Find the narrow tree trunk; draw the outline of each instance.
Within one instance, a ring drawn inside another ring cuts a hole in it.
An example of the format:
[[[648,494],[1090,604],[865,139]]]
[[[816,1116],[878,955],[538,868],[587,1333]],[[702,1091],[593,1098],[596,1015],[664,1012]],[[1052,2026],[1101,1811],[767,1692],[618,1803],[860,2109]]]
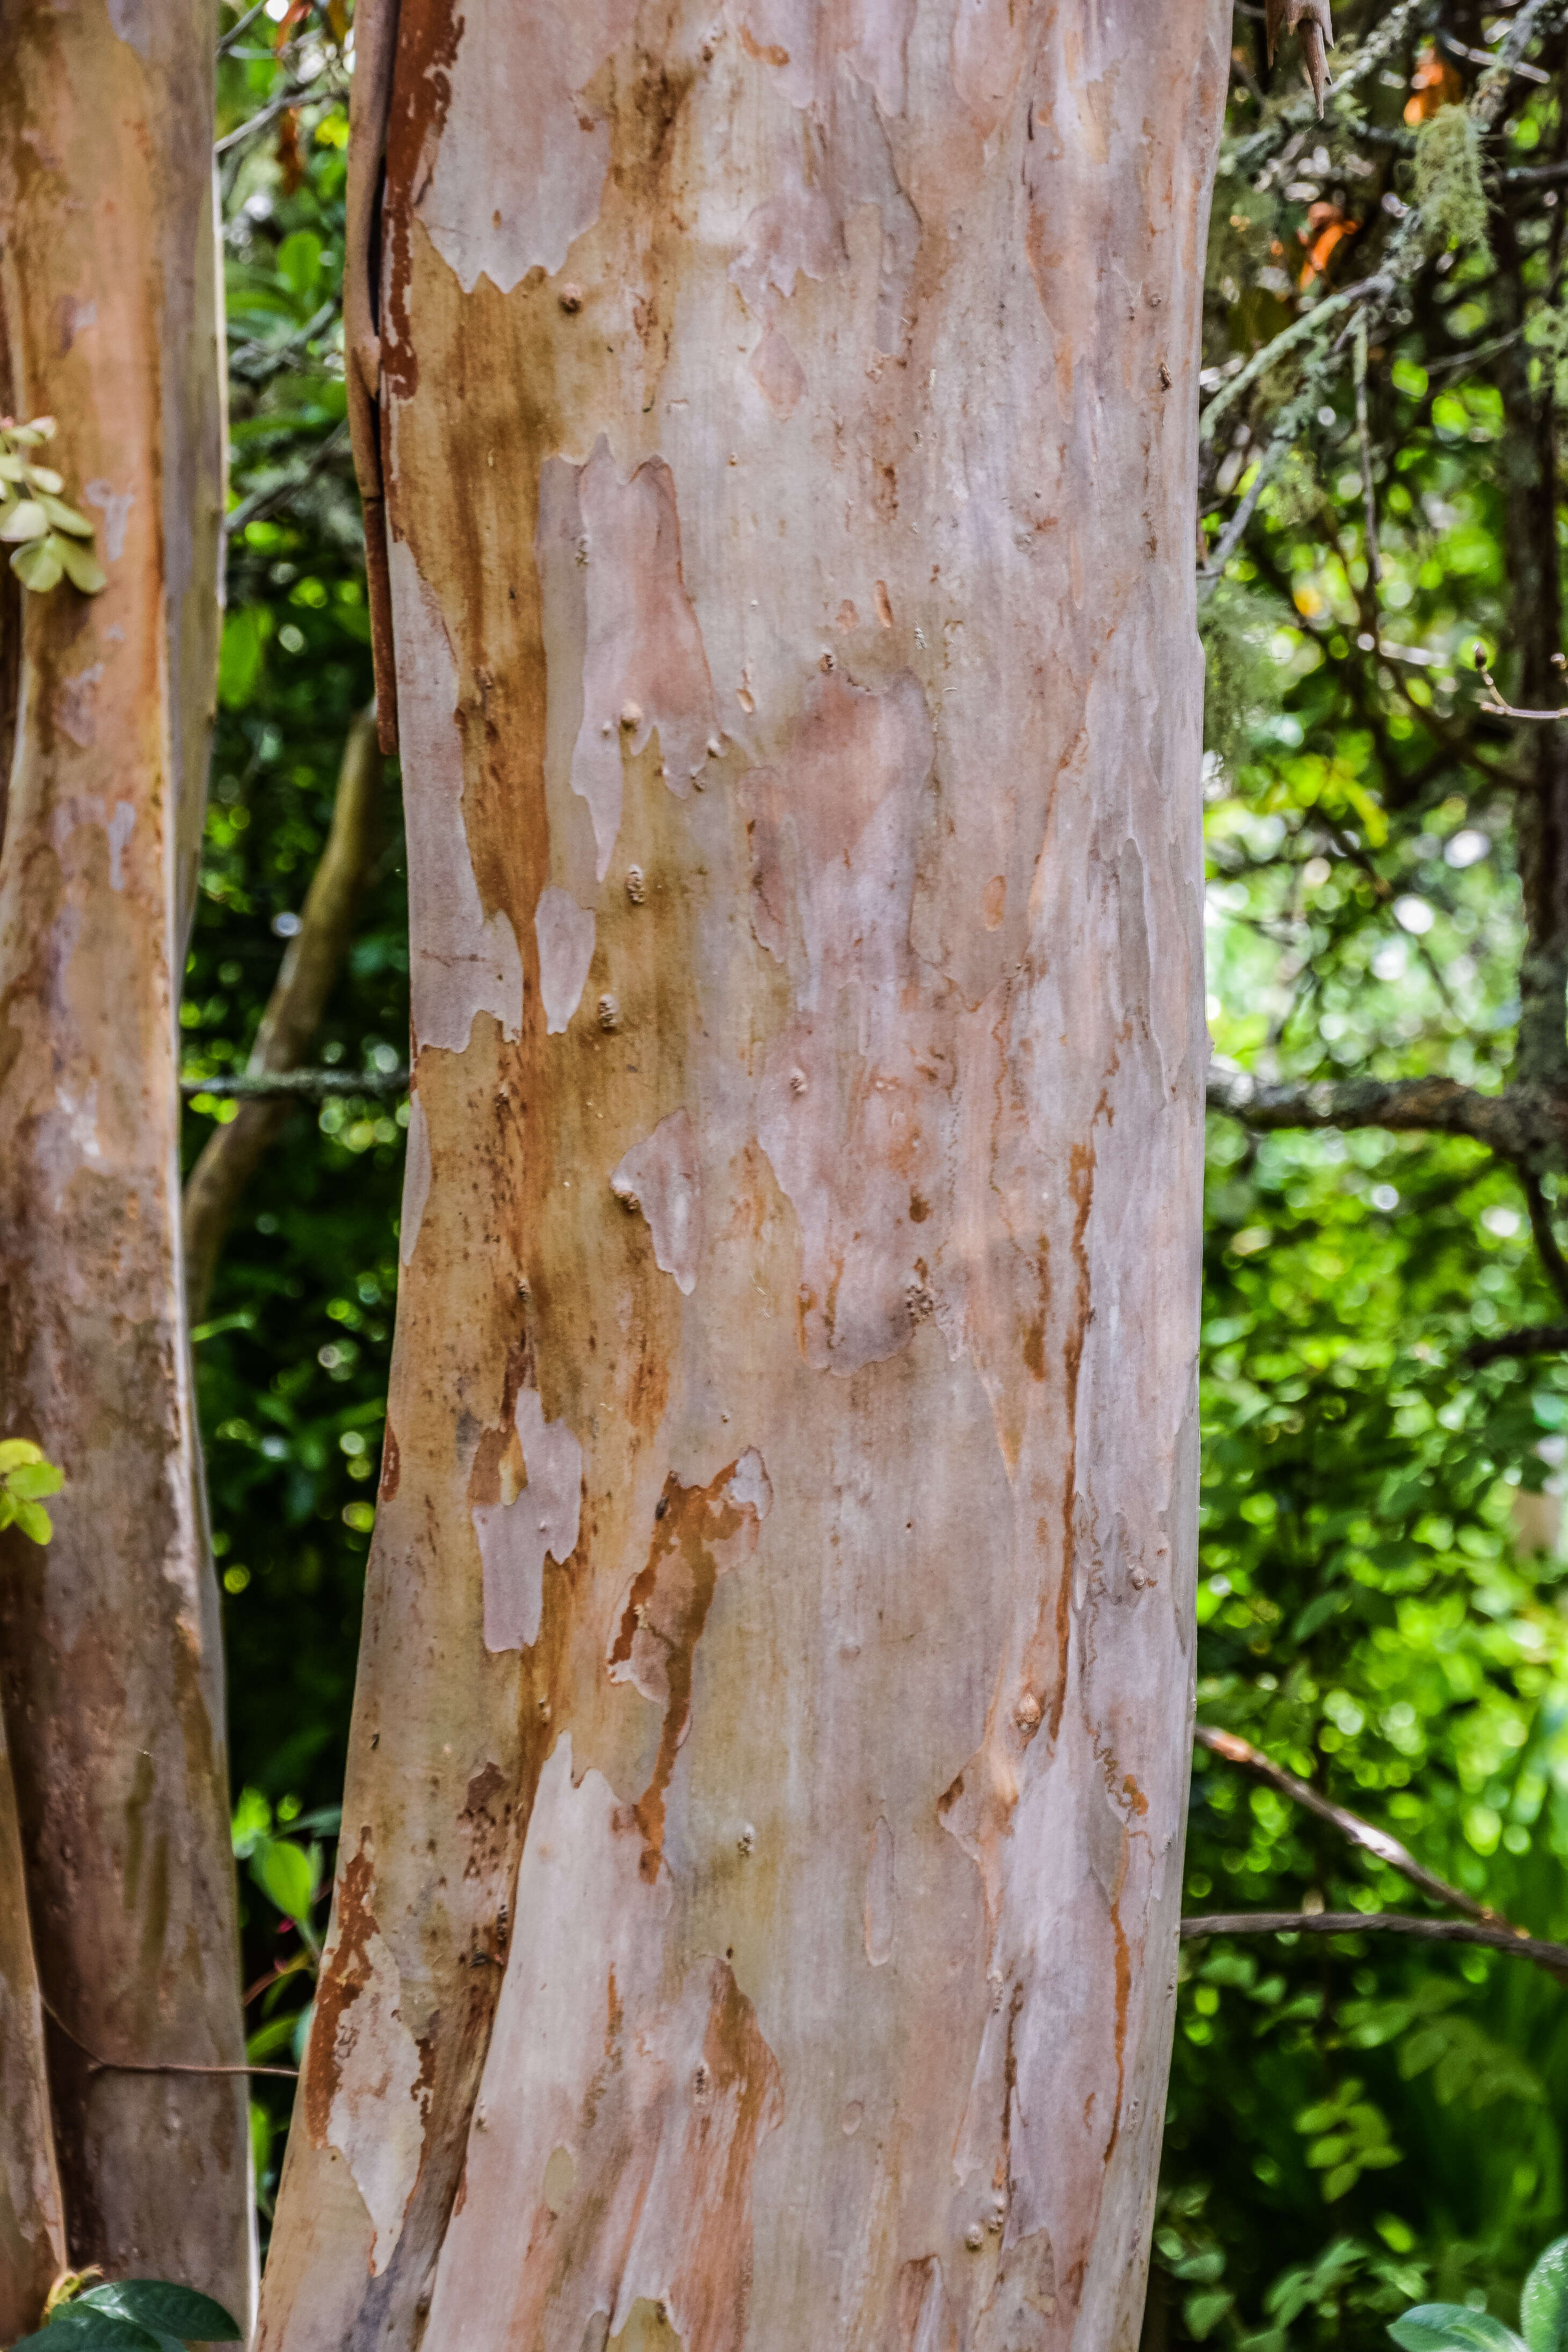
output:
[[[18,705],[0,884],[0,1381],[9,1433],[34,1435],[67,1473],[47,1549],[0,1537],[0,1661],[40,1979],[50,2009],[49,2064],[70,2251],[76,2259],[205,2287],[243,2315],[254,2287],[244,2079],[90,2071],[79,2043],[105,2060],[205,2064],[243,2059],[216,1586],[208,1557],[181,1291],[175,1010],[202,812],[215,683],[223,473],[211,167],[214,13],[205,0],[8,1],[0,94],[0,288],[14,409],[59,417],[51,456],[97,521],[110,585],[90,602],[68,585],[24,603]]]
[[[50,2116],[42,2011],[32,1942],[13,1779],[0,1720],[0,2338],[8,2343],[37,2326],[49,2286],[67,2263],[63,2215]]]
[[[1200,276],[1227,20],[1212,0],[1016,7],[986,0],[591,0],[580,8],[402,0],[387,133],[379,366],[411,892],[416,1090],[401,1242],[405,1271],[333,1927],[273,2239],[260,2339],[267,2347],[1130,2347],[1137,2340],[1171,2029],[1191,1690],[1203,1009],[1192,510]],[[377,162],[362,110],[354,170]]]

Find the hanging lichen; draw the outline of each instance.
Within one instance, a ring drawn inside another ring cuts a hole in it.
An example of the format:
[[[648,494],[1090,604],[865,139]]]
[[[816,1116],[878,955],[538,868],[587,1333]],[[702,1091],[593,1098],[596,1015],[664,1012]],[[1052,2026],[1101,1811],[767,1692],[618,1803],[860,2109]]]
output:
[[[1205,657],[1204,746],[1215,754],[1232,777],[1248,752],[1255,727],[1278,698],[1279,683],[1268,642],[1273,622],[1268,607],[1244,587],[1223,582],[1200,608],[1199,629]]]
[[[1421,123],[1417,131],[1415,159],[1415,195],[1430,244],[1436,248],[1453,247],[1461,251],[1488,250],[1488,202],[1482,179],[1479,128],[1466,107],[1449,104]]]
[[[97,594],[106,584],[106,576],[93,550],[94,525],[58,495],[65,486],[58,471],[37,462],[33,453],[54,437],[56,420],[45,415],[22,425],[0,417],[0,542],[12,543],[11,568],[28,590],[45,593],[66,577],[84,594]]]

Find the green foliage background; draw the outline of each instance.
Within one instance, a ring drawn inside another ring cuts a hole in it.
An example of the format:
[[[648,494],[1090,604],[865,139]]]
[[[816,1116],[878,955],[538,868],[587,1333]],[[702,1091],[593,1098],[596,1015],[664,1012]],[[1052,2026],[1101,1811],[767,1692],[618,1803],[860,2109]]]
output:
[[[1483,1087],[1501,1080],[1512,1049],[1521,936],[1506,729],[1479,714],[1469,657],[1478,635],[1507,658],[1510,626],[1502,528],[1508,435],[1486,349],[1513,332],[1541,382],[1568,346],[1551,206],[1517,229],[1522,323],[1475,223],[1474,142],[1405,128],[1411,89],[1439,18],[1484,44],[1508,15],[1432,5],[1366,89],[1358,130],[1305,129],[1287,166],[1220,181],[1205,341],[1210,385],[1297,313],[1323,202],[1356,219],[1361,268],[1424,170],[1444,232],[1371,362],[1384,574],[1373,639],[1352,398],[1342,377],[1267,491],[1203,622],[1209,657],[1210,1021],[1221,1061],[1300,1078],[1442,1070]],[[1563,1310],[1542,1276],[1516,1179],[1476,1144],[1364,1132],[1258,1136],[1214,1119],[1207,1213],[1199,1710],[1396,1833],[1428,1865],[1543,1936],[1568,1935],[1568,1562],[1548,1532],[1568,1447],[1568,1362],[1557,1356],[1470,1366],[1471,1341]],[[1511,2318],[1530,2257],[1567,2225],[1568,1994],[1516,1959],[1366,1937],[1213,1940],[1185,1946],[1148,2344],[1372,2345],[1406,2302],[1480,2297]],[[195,1349],[228,1642],[237,1850],[245,1859],[255,2055],[299,2046],[337,1814],[395,1290],[401,1116],[369,1096],[294,1114],[232,1234]],[[239,129],[288,85],[299,106],[223,153],[236,511],[213,796],[184,1017],[187,1073],[212,1076],[242,1062],[325,831],[345,728],[372,690],[362,563],[345,428],[339,311],[346,129],[341,5],[259,17],[222,62],[220,131]],[[1185,1910],[1423,1907],[1407,1886],[1272,1792],[1200,1752],[1192,1801]],[[317,1054],[347,1068],[394,1066],[406,1050],[406,926],[396,783],[388,777],[384,854]],[[1236,137],[1299,102],[1289,53],[1268,82],[1251,10],[1237,17]],[[1560,110],[1549,87],[1510,116],[1508,153],[1557,152]],[[272,2084],[256,2095],[262,2205],[269,2202],[288,2100]],[[1210,540],[1248,482],[1267,422],[1220,463]],[[192,1159],[221,1107],[197,1094],[187,1118]],[[1387,12],[1352,5],[1340,29],[1354,37]]]

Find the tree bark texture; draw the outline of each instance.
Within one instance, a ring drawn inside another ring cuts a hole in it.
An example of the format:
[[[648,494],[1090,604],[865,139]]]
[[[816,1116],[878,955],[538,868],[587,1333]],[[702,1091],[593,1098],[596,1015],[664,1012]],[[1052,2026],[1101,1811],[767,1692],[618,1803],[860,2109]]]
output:
[[[439,2345],[444,2352],[810,2345],[964,2352],[1136,2343],[1171,2032],[1191,1700],[1203,1022],[1197,656],[1191,559],[1199,298],[1228,20],[1206,0],[1151,15],[1142,0],[586,0],[578,7],[401,0],[386,131],[378,374],[410,869],[415,1067],[398,1331],[332,1929],[270,2252],[259,2341],[272,2348]],[[353,170],[378,161],[362,109]]]
[[[0,1719],[0,2338],[10,2343],[36,2326],[51,2284],[66,2264],[63,2209],[54,2149],[42,2013],[32,1940],[13,1778]]]
[[[0,1536],[0,1668],[42,1992],[65,2028],[47,2035],[57,2144],[72,2257],[205,2288],[243,2317],[255,2290],[244,2079],[92,2071],[75,2041],[108,2061],[206,2063],[243,2060],[216,1593],[208,1549],[181,1292],[176,1012],[215,698],[224,474],[211,155],[214,15],[204,0],[3,0],[5,69],[0,79],[0,282],[13,410],[58,416],[51,455],[95,520],[110,584],[91,601],[67,586],[23,601],[19,688],[0,878],[0,1390],[8,1433],[32,1435],[67,1474],[48,1549]]]

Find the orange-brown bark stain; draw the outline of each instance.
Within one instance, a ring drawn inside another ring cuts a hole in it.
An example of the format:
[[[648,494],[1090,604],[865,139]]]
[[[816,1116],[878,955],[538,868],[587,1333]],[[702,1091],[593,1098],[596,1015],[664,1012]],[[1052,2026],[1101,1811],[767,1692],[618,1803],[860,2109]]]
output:
[[[397,54],[385,139],[386,192],[383,219],[384,297],[380,326],[382,370],[386,391],[400,401],[411,400],[420,381],[409,313],[412,274],[413,206],[424,172],[432,159],[451,99],[451,72],[464,21],[455,0],[397,0]]]
[[[331,2112],[339,2084],[338,2038],[340,2027],[370,1980],[370,1940],[379,1932],[371,1905],[374,1893],[374,1869],[363,1832],[361,1845],[340,1872],[337,1891],[338,1938],[331,1958],[320,1980],[301,2080],[301,2111],[311,2145],[323,2149],[330,2144]]]
[[[679,1750],[689,1731],[694,1657],[709,1613],[721,1569],[715,1548],[742,1535],[754,1515],[730,1500],[727,1490],[736,1466],[732,1461],[705,1487],[686,1486],[671,1473],[656,1510],[656,1527],[647,1561],[632,1584],[609,1662],[612,1666],[630,1664],[639,1631],[653,1639],[662,1653],[667,1692],[657,1758],[648,1785],[631,1809],[646,1843],[640,1866],[644,1877],[657,1877],[662,1860],[667,1791]]]

